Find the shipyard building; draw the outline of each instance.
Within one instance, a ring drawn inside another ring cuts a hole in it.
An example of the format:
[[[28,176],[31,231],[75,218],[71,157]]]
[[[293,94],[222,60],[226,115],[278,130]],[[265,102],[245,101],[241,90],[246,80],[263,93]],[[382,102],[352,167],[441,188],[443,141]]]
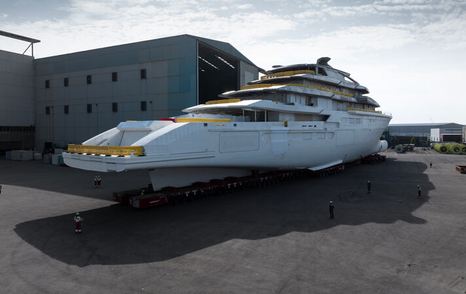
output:
[[[414,144],[417,146],[426,147],[435,142],[457,142],[459,143],[465,140],[463,136],[463,130],[464,126],[460,124],[454,123],[416,123],[414,124],[390,124],[387,130],[384,134],[385,138],[389,143],[390,146],[394,146],[398,144]]]
[[[44,58],[35,59],[31,56],[4,51],[0,51],[0,87],[2,91],[0,98],[0,150],[36,148],[40,150],[49,145],[63,147],[71,143],[79,143],[97,134],[116,126],[119,122],[129,120],[152,120],[181,114],[181,109],[214,99],[217,95],[228,90],[234,90],[252,80],[257,79],[261,69],[230,44],[223,42],[190,35],[176,36]],[[0,31],[0,37],[19,37],[33,45],[37,40]]]

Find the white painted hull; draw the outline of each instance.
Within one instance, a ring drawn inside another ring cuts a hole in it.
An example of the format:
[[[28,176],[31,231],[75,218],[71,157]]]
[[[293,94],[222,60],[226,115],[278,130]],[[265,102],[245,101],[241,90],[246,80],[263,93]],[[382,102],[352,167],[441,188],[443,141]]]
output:
[[[244,174],[244,171],[278,169],[301,169],[306,168],[317,170],[342,163],[349,162],[386,149],[386,144],[379,140],[390,119],[386,116],[362,115],[348,115],[340,118],[340,122],[289,122],[287,126],[280,122],[251,122],[211,123],[172,123],[168,125],[164,121],[164,126],[139,139],[135,136],[134,146],[144,146],[145,156],[114,157],[64,153],[64,162],[72,167],[88,170],[107,172],[141,169],[153,170],[151,177],[154,187],[161,188],[165,186],[179,186],[209,178],[223,178],[227,176]],[[356,117],[361,123],[357,124],[344,123]],[[172,179],[178,175],[179,181]],[[192,170],[197,167],[198,173]],[[164,180],[162,174],[167,175]]]

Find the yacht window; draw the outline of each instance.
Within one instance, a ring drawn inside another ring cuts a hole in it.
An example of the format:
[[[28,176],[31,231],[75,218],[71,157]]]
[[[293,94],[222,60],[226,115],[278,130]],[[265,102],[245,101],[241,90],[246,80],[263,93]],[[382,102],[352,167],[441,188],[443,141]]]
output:
[[[329,116],[328,115],[312,114],[295,114],[295,121],[325,121],[327,120]]]
[[[288,98],[287,96],[286,104],[289,105],[294,105],[295,103],[294,104],[295,100],[294,97],[290,96]]]
[[[240,109],[224,109],[216,108],[218,109],[212,108],[210,109],[204,109],[194,112],[196,114],[214,114],[227,115],[238,116],[242,116],[242,110]]]
[[[252,110],[245,110],[243,111],[244,115],[243,113],[244,119],[246,121],[251,121],[251,122],[255,121],[255,112]]]
[[[257,122],[264,122],[269,120],[268,118],[269,114],[262,110],[243,110],[244,121]]]
[[[265,111],[256,111],[256,113],[255,117],[256,117],[255,121],[258,122],[263,122],[267,121],[265,119]]]
[[[267,121],[272,122],[276,121],[275,122],[279,121],[279,113],[275,111],[268,111],[267,114]]]
[[[306,97],[306,105],[311,106],[317,106],[317,99],[313,97]]]

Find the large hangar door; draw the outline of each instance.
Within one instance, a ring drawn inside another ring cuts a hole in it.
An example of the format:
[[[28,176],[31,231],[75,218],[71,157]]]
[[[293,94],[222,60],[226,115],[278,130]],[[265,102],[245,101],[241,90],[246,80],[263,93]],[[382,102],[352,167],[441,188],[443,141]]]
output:
[[[200,42],[198,44],[198,55],[199,99],[200,104],[204,103],[209,100],[217,99],[218,95],[224,92],[232,90],[237,90],[239,87],[239,60],[236,59],[222,52]]]
[[[460,135],[449,135],[445,134],[443,135],[442,136],[442,142],[454,142],[461,143],[462,141],[462,136]]]

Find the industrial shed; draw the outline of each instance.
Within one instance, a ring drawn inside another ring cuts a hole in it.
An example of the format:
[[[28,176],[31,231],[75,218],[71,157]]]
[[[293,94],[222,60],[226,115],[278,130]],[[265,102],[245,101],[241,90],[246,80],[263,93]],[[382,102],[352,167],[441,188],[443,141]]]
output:
[[[398,144],[414,144],[417,146],[429,146],[432,141],[431,134],[432,130],[438,129],[443,134],[449,135],[445,139],[449,141],[461,142],[461,134],[463,125],[455,123],[416,123],[414,124],[390,124],[386,133],[385,132],[385,137],[388,141],[390,146],[394,146]]]
[[[182,109],[214,99],[221,93],[228,90],[235,90],[250,81],[257,78],[261,69],[231,45],[225,42],[188,35],[175,36],[61,55],[36,59],[30,56],[0,51],[0,69],[9,69],[6,73],[0,72],[0,85],[8,84],[8,96],[1,96],[0,109],[7,111],[4,105],[13,105],[8,111],[7,122],[0,123],[0,130],[9,130],[13,127],[30,127],[27,131],[32,131],[35,148],[41,150],[44,145],[66,146],[71,143],[79,143],[126,120],[152,120],[180,114]],[[26,101],[20,105],[16,105],[13,99],[20,99]],[[14,72],[18,78],[12,82],[10,72]],[[3,144],[3,150],[8,149],[12,146]],[[22,117],[24,121],[14,122],[18,117]]]

